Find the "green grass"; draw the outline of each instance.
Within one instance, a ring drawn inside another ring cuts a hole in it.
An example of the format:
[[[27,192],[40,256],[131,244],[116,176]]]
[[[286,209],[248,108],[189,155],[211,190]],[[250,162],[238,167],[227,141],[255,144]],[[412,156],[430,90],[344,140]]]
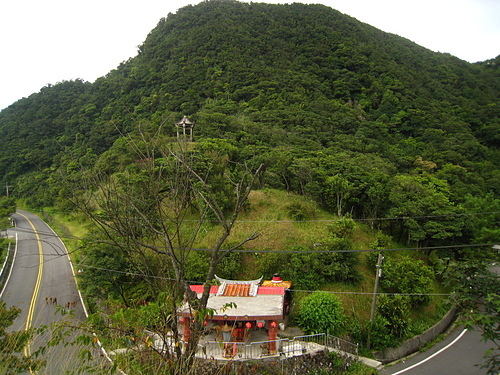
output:
[[[315,243],[320,243],[329,236],[328,227],[331,221],[339,220],[336,216],[322,209],[314,202],[304,197],[278,190],[265,189],[252,192],[249,197],[249,208],[241,213],[228,240],[231,244],[237,243],[254,233],[259,233],[258,238],[245,244],[243,248],[251,250],[275,250],[286,249],[294,245],[300,245],[312,248]],[[369,320],[370,314],[374,281],[374,268],[367,259],[369,253],[360,253],[357,269],[362,278],[357,284],[333,283],[323,285],[321,289],[335,293],[341,301],[347,316],[353,317],[363,325]],[[55,212],[48,208],[42,217],[50,223],[57,233],[61,235],[72,256],[73,261],[78,261],[78,239],[84,237],[87,232],[87,222],[83,216],[74,214],[70,216]],[[412,313],[412,334],[420,333],[434,324],[446,313],[445,297],[434,296],[430,305]],[[375,238],[376,233],[368,226],[358,222],[351,238],[355,249],[368,249]],[[204,233],[194,247],[211,248],[221,232],[216,226],[207,225]],[[244,265],[240,277],[243,279],[255,276],[252,272],[255,268],[255,257],[246,253],[243,257]],[[392,252],[387,256],[394,257],[408,255],[421,258],[423,254],[404,252]],[[295,293],[294,298],[296,306],[308,293]],[[434,287],[436,294],[444,291],[437,282]],[[303,217],[304,221],[296,220],[297,216]],[[296,312],[294,310],[291,317],[292,323]]]

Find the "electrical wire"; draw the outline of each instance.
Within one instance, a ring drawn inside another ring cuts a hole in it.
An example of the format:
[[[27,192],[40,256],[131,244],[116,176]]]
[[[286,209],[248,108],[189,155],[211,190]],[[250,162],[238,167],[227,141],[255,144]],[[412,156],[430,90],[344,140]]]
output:
[[[372,292],[361,292],[339,291],[326,291],[312,290],[292,289],[288,289],[289,291],[294,292],[311,293],[318,292],[335,294],[352,295],[374,295],[401,296],[449,296],[453,294],[447,293],[394,293],[380,292],[376,293]],[[79,263],[77,266],[86,268],[115,273],[144,278],[158,279],[168,281],[178,281],[177,279],[159,276],[147,275],[125,271],[116,270],[99,267],[92,266]],[[198,281],[188,280],[185,281],[191,284],[202,284]]]
[[[349,253],[372,252],[378,252],[401,251],[405,250],[410,251],[422,251],[446,249],[454,249],[478,247],[490,247],[496,245],[495,243],[474,243],[476,244],[447,245],[424,247],[391,248],[379,249],[350,249],[328,250],[313,249],[305,250],[278,250],[268,249],[264,250],[260,249],[237,249],[231,250],[231,252],[240,253],[248,253],[269,254],[273,253],[286,254],[311,254],[316,253],[320,254],[322,253],[326,254],[331,253]],[[74,239],[79,239],[81,238],[70,236],[63,236],[47,232],[38,232],[36,233],[52,237]],[[196,251],[211,252],[215,251],[214,249],[204,248],[186,248],[185,251]],[[34,234],[33,230],[25,229],[21,229],[17,228],[16,230],[20,232]],[[327,246],[323,244],[314,244],[313,247]],[[179,248],[174,248],[174,250],[179,250]],[[157,246],[158,248],[162,248],[162,246]]]
[[[480,216],[485,215],[500,214],[500,211],[491,211],[487,212],[468,212],[451,214],[441,215],[430,215],[408,216],[385,217],[367,218],[349,218],[349,220],[358,221],[370,221],[383,221],[398,220],[421,219],[444,218],[456,217],[465,216]],[[323,219],[313,220],[314,219],[297,220],[236,220],[235,223],[311,223],[334,222],[342,221],[347,218],[335,218],[333,219]],[[201,221],[208,222],[218,222],[215,220],[182,220],[185,222],[197,222]]]
[[[260,254],[265,253],[294,254],[303,254],[322,253],[326,254],[331,253],[349,253],[372,252],[387,252],[391,251],[416,250],[420,250],[424,251],[428,250],[449,249],[456,248],[479,247],[490,247],[496,244],[492,243],[484,243],[480,244],[454,245],[449,245],[426,247],[400,248],[378,249],[361,249],[353,250],[349,249],[339,250],[262,250],[240,249],[235,249],[230,252],[247,253],[258,253]],[[189,250],[211,252],[215,250],[211,249],[193,248]],[[320,244],[319,246],[324,246]]]

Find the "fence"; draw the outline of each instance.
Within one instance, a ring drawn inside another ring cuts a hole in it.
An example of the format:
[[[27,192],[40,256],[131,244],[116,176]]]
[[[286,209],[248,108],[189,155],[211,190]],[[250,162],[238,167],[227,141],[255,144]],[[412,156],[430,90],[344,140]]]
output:
[[[2,266],[0,270],[0,295],[2,294],[1,291],[3,291],[3,287],[6,281],[10,269],[10,265],[12,261],[11,250],[11,243],[9,243],[6,252],[5,259]]]
[[[341,339],[337,337],[325,334],[319,334],[315,335],[307,335],[275,340],[246,343],[234,342],[208,341],[198,346],[198,356],[208,359],[218,359],[222,358],[231,359],[259,359],[267,357],[278,356],[282,355],[287,357],[300,355],[317,351],[328,349],[347,354],[352,357],[358,357],[358,346],[350,342]]]
[[[336,350],[341,352],[346,353],[353,355],[357,357],[359,353],[359,344],[355,344],[351,342],[344,340],[334,336],[328,335],[327,334],[325,340],[325,345],[330,348],[332,348]]]

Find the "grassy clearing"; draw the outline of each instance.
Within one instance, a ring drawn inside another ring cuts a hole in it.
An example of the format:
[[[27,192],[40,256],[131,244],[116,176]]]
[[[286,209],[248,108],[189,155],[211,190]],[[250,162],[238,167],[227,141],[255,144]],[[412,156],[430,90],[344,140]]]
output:
[[[318,208],[315,203],[293,194],[282,191],[266,189],[251,192],[249,199],[249,209],[240,215],[230,239],[232,243],[238,242],[254,233],[259,233],[259,238],[245,244],[245,249],[267,250],[274,250],[285,249],[295,245],[313,246],[314,243],[319,243],[327,234],[327,220],[336,220],[334,216]],[[304,217],[304,221],[296,220],[291,213],[292,209],[298,207]]]
[[[229,239],[229,244],[236,244],[254,233],[259,233],[258,238],[245,244],[243,248],[251,250],[277,250],[288,249],[292,246],[299,245],[314,248],[314,244],[320,243],[329,236],[328,226],[332,221],[339,220],[336,216],[323,210],[315,203],[306,198],[278,190],[265,189],[252,192],[249,197],[248,209],[241,213]],[[324,285],[320,289],[334,293],[340,298],[346,314],[361,322],[368,322],[370,315],[375,276],[375,270],[368,260],[369,253],[358,253],[359,260],[357,270],[361,277],[357,284],[335,283]],[[83,216],[75,215],[66,215],[46,209],[44,217],[62,237],[74,261],[78,261],[78,242],[87,232],[87,222]],[[420,333],[432,325],[442,317],[448,308],[443,302],[446,297],[436,296],[431,299],[431,304],[417,311],[413,311],[411,318],[413,323],[412,333]],[[351,238],[355,249],[368,249],[375,238],[375,232],[366,225],[358,223]],[[207,224],[194,247],[211,248],[220,233],[216,226]],[[243,270],[240,275],[241,279],[255,278],[256,258],[250,253],[243,256]],[[413,251],[404,251],[387,254],[388,257],[410,256],[414,258],[422,258],[423,254],[417,254]],[[294,298],[297,305],[309,292],[296,292]],[[436,282],[435,293],[444,293]]]

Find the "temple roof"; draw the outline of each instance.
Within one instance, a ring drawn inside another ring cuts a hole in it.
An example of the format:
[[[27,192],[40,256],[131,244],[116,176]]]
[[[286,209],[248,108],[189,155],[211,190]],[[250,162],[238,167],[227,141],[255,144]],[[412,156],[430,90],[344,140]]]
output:
[[[275,319],[282,319],[284,315],[285,301],[285,288],[279,285],[259,286],[261,279],[249,281],[227,280],[216,277],[222,284],[218,286],[211,286],[207,307],[216,311],[212,319],[218,320],[222,319],[235,320],[241,319],[254,320],[260,319],[264,320]],[[203,291],[204,285],[191,285],[190,287],[200,298]],[[182,307],[180,313],[186,316],[190,314],[187,304]],[[235,304],[237,307],[229,308],[225,308],[230,304]]]
[[[292,282],[290,281],[280,281],[278,282],[270,280],[266,280],[262,282],[262,286],[265,287],[281,287],[286,289],[290,289],[291,288]]]
[[[215,274],[216,279],[220,282],[220,286],[217,293],[217,296],[238,296],[245,297],[254,296],[257,294],[257,290],[262,278],[256,280],[246,281],[228,280],[220,278]]]

